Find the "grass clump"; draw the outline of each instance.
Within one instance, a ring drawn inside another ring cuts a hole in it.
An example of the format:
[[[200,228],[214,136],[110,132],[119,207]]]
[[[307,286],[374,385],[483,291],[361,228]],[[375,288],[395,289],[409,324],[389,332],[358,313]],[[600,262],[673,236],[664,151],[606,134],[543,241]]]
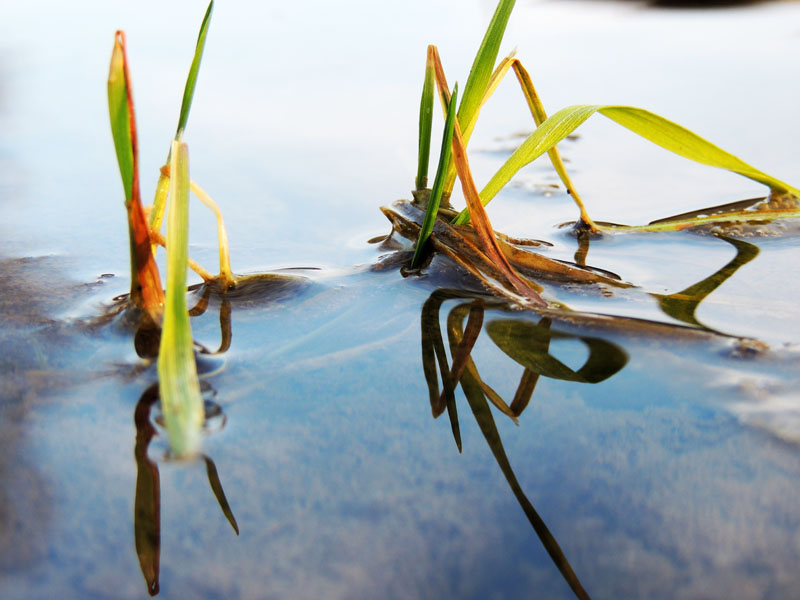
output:
[[[183,96],[177,129],[168,154],[167,164],[161,169],[154,202],[148,219],[140,198],[137,132],[124,32],[116,31],[108,82],[108,94],[111,129],[123,184],[130,231],[131,273],[130,301],[133,307],[143,310],[150,325],[162,327],[158,353],[159,386],[163,412],[172,454],[177,457],[193,456],[198,452],[204,418],[204,409],[195,362],[193,341],[186,301],[186,274],[189,266],[198,271],[206,282],[219,282],[222,292],[235,284],[230,267],[227,238],[220,210],[205,192],[189,178],[188,147],[182,140],[188,119],[214,4],[211,0],[203,20]],[[188,202],[190,189],[214,212],[218,223],[221,273],[215,278],[188,258]],[[157,244],[167,248],[167,284],[165,297],[155,260]],[[159,232],[169,200],[169,211],[166,238]]]
[[[441,200],[435,184],[429,199],[426,188],[431,130],[429,115],[432,111],[434,81],[445,114],[450,114],[450,98],[444,72],[436,47],[429,46],[420,112],[419,160],[416,180],[415,203],[427,212],[417,238],[412,267],[421,265],[433,229],[429,224],[437,221],[454,226],[463,226],[472,223],[480,238],[481,248],[505,275],[507,282],[523,296],[538,304],[545,302],[522,288],[514,268],[506,269],[502,254],[495,253],[491,229],[483,208],[496,196],[519,170],[545,153],[580,211],[575,230],[582,236],[614,231],[634,231],[675,230],[721,222],[749,223],[775,219],[800,217],[800,190],[758,169],[680,125],[645,109],[622,105],[573,105],[560,110],[548,117],[531,79],[521,62],[512,55],[496,63],[500,44],[515,2],[511,0],[500,0],[474,61],[458,109],[451,140],[447,118],[435,182],[442,178]],[[594,114],[600,114],[653,143],[683,157],[705,165],[727,170],[763,184],[769,188],[770,196],[762,205],[745,207],[726,213],[686,215],[641,226],[624,226],[599,223],[592,219],[568,174],[556,146]],[[537,127],[497,171],[479,193],[473,192],[466,154],[466,148],[481,110],[510,69],[514,72]],[[461,179],[467,206],[455,216],[450,212],[449,198],[457,175]]]

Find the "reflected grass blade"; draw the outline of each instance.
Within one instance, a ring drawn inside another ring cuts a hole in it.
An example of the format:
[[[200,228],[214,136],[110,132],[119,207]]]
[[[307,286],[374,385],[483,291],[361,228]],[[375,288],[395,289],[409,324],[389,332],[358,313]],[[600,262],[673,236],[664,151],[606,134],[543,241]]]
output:
[[[599,338],[580,336],[552,330],[550,326],[550,321],[546,319],[535,325],[522,319],[504,319],[490,322],[486,327],[487,333],[498,348],[515,361],[524,367],[545,377],[559,380],[586,383],[599,383],[618,373],[628,363],[628,355],[622,347],[610,341]],[[588,355],[583,365],[576,371],[551,355],[550,342],[559,339],[571,339],[580,341],[585,345]]]
[[[520,506],[543,545],[563,577],[577,598],[588,600],[589,596],[583,587],[558,543],[524,492],[515,475],[507,455],[479,379],[468,369],[462,375],[460,383],[478,425],[489,447]],[[448,332],[451,336],[451,348],[465,335],[459,324],[464,318],[461,315],[448,319]]]
[[[485,205],[501,190],[520,169],[551,149],[570,134],[591,116],[598,112],[646,139],[674,153],[699,163],[733,172],[765,185],[775,192],[800,196],[800,191],[780,180],[759,170],[687,129],[652,112],[635,107],[612,105],[575,105],[563,109],[554,114],[532,133],[497,172],[481,192],[481,202]],[[462,211],[454,221],[455,224],[463,224],[469,221],[468,211]]]
[[[679,292],[670,295],[652,294],[657,300],[662,311],[666,314],[689,325],[706,328],[707,327],[698,321],[695,315],[700,304],[735,273],[739,268],[753,260],[760,252],[758,247],[747,242],[719,235],[717,237],[735,246],[737,253],[735,257],[715,273],[699,282]]]
[[[447,166],[450,160],[452,149],[452,142],[456,116],[456,106],[458,94],[458,85],[456,84],[449,102],[439,161],[435,178],[413,257],[411,263],[411,268],[417,268],[421,260],[425,245],[432,231],[440,204],[444,187],[444,182]]]
[[[137,474],[134,504],[134,532],[135,546],[141,570],[147,584],[148,593],[152,596],[158,595],[159,589],[161,527],[160,514],[160,478],[158,466],[148,458],[147,452],[151,439],[157,434],[150,420],[151,407],[158,399],[157,386],[153,385],[146,390],[137,404],[134,415],[136,430],[135,456],[137,467]]]
[[[186,279],[188,252],[188,204],[189,192],[188,149],[185,143],[173,142],[171,166],[171,199],[167,228],[169,243],[167,250],[167,294],[163,328],[158,361],[158,371],[162,409],[172,451],[176,457],[191,456],[199,448],[204,415],[203,404],[196,369],[191,329],[186,300]]]
[[[234,515],[230,507],[221,484],[219,477],[218,472],[214,463],[209,457],[204,456],[209,482],[211,488],[218,502],[223,513],[234,530],[237,536],[239,535],[239,529]]]
[[[477,423],[489,447],[520,506],[553,562],[577,598],[586,600],[590,598],[585,590],[555,538],[522,489],[514,473],[504,449],[502,441],[493,419],[489,405],[482,393],[479,385],[469,373],[465,373],[461,381],[464,392]]]

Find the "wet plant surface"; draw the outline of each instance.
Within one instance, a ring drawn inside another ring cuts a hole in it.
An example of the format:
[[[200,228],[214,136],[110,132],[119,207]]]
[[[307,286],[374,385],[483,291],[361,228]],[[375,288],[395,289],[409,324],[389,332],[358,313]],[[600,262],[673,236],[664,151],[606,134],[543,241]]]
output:
[[[523,266],[551,305],[522,310],[463,264],[464,237],[437,225],[432,238],[440,249],[418,270],[407,269],[422,211],[391,200],[407,196],[413,173],[420,66],[433,30],[382,41],[398,56],[363,59],[384,66],[373,84],[380,101],[363,108],[364,124],[327,118],[357,96],[333,86],[313,128],[292,116],[307,88],[279,65],[265,66],[264,82],[229,67],[246,52],[274,51],[301,22],[319,38],[296,59],[324,81],[340,79],[353,48],[339,46],[347,36],[325,37],[325,5],[307,22],[291,10],[261,15],[268,33],[248,47],[244,17],[219,5],[207,57],[192,118],[193,171],[225,210],[234,269],[255,273],[227,293],[194,277],[187,297],[206,417],[201,458],[188,462],[169,460],[164,421],[155,391],[157,340],[114,300],[130,290],[126,234],[102,95],[110,33],[125,24],[131,40],[148,37],[143,15],[95,13],[69,61],[27,44],[21,34],[5,36],[2,120],[9,133],[0,140],[0,205],[7,211],[0,274],[0,594],[3,598],[282,597],[784,598],[796,595],[800,554],[800,409],[798,401],[797,237],[790,222],[716,228],[711,231],[630,232],[580,240],[559,224],[575,219],[574,206],[543,160],[529,167],[488,208],[496,228],[512,236],[511,246],[559,261],[568,275],[546,278]],[[616,50],[649,37],[668,49],[660,19],[681,23],[690,41],[713,18],[723,56],[710,57],[699,44],[654,67],[660,79],[681,68],[695,106],[678,96],[660,105],[657,81],[650,97],[629,87],[591,80],[544,92],[558,69],[539,64],[543,98],[555,108],[594,95],[658,109],[796,183],[795,123],[776,124],[787,95],[740,92],[763,107],[763,123],[751,128],[738,122],[739,82],[726,83],[727,61],[760,65],[753,86],[786,68],[800,55],[791,2],[722,12],[636,11],[608,3],[586,3],[573,40],[558,43],[559,23],[576,8],[571,2],[518,6],[507,38],[537,48],[526,28],[539,26],[572,73],[599,34],[589,20],[628,24]],[[559,145],[595,219],[636,225],[764,194],[760,186],[691,166],[642,145],[632,136],[600,124]],[[477,178],[493,172],[509,154],[507,141],[532,125],[518,97],[509,95],[476,131],[469,153]],[[174,104],[144,101],[159,84],[136,73],[165,71],[181,85],[187,57],[148,56],[141,44],[134,64],[140,122],[172,124]],[[493,7],[475,5],[465,31],[439,43],[448,63],[471,54]],[[215,221],[193,204],[190,255],[207,265],[216,261]],[[61,68],[98,93],[66,91],[58,112],[33,100]],[[403,5],[376,19],[364,42],[384,37],[417,8]],[[236,97],[294,107],[293,111],[241,120]],[[721,117],[702,103],[710,63],[715,66],[713,95],[733,98]],[[768,27],[782,49],[740,35],[745,21],[753,34]],[[379,136],[370,132],[388,106],[401,117]],[[59,115],[71,107],[81,124],[82,142]],[[620,77],[639,68],[631,57],[620,59]],[[142,124],[143,147],[163,141]],[[193,47],[194,23],[178,47]],[[314,173],[290,164],[301,155]],[[547,242],[536,247],[518,243],[522,238]],[[384,79],[386,61],[398,70]]]

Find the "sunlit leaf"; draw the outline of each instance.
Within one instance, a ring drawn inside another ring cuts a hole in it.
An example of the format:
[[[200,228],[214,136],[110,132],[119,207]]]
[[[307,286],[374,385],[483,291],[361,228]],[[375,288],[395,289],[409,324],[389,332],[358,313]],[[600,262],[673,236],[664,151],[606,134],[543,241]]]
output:
[[[139,187],[137,133],[130,78],[126,53],[124,32],[117,30],[110,65],[108,83],[108,97],[111,128],[125,194],[125,204],[128,216],[131,275],[131,287],[130,298],[133,305],[144,310],[152,321],[157,323],[160,319],[163,297],[159,273],[152,253],[148,227],[141,201]]]
[[[432,48],[428,47],[425,74],[423,89],[420,103],[418,167],[416,181],[416,189],[420,190],[427,187],[428,170],[430,155],[432,121],[434,90],[434,78],[432,54]]]
[[[476,116],[494,70],[499,50],[510,16],[515,4],[515,0],[500,0],[471,68],[464,90],[458,113],[459,124],[462,126],[465,142],[469,140],[476,121]]]
[[[193,99],[200,65],[203,53],[214,4],[213,0],[209,4],[200,28],[199,32],[194,56],[186,82],[181,108],[178,125],[174,139],[180,141],[188,121],[190,109]]]
[[[463,93],[457,116],[462,130],[465,145],[467,144],[477,121],[477,117],[492,76],[502,40],[512,11],[516,0],[500,0],[477,53],[470,71]],[[451,164],[448,170],[444,191],[448,195],[452,191],[456,174],[454,165]]]
[[[192,335],[185,294],[188,252],[188,208],[189,190],[188,149],[185,143],[173,142],[171,166],[171,199],[168,217],[167,230],[169,242],[167,249],[167,288],[164,321],[158,360],[159,386],[163,413],[171,448],[174,455],[180,457],[195,454],[199,447],[204,415],[203,404],[196,369]]]
[[[179,116],[179,120],[174,139],[180,141],[186,128],[195,90],[198,75],[214,4],[213,0],[209,4],[199,31],[195,52],[185,86]],[[169,186],[169,176],[162,171],[159,176],[149,221],[152,229],[160,232],[164,216]],[[171,157],[171,150],[167,158],[168,165]]]
[[[799,190],[755,168],[685,128],[649,111],[635,107],[611,105],[574,105],[561,110],[551,116],[529,136],[496,173],[480,193],[481,201],[485,205],[502,189],[519,170],[552,148],[570,134],[595,113],[599,113],[627,128],[648,140],[674,153],[699,163],[734,172],[765,185],[777,192],[786,192],[800,197]],[[461,225],[469,220],[467,212],[463,210],[454,222]]]
[[[132,195],[134,159],[133,148],[133,141],[131,137],[131,114],[132,106],[129,106],[129,96],[124,47],[124,32],[116,31],[110,64],[108,80],[108,96],[109,112],[112,135],[124,190],[126,205],[130,203]]]

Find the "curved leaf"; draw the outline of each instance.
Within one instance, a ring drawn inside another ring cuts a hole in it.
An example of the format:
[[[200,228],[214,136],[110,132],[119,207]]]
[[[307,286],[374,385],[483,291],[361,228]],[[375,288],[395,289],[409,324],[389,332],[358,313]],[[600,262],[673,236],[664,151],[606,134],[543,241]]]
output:
[[[532,133],[497,172],[481,192],[481,201],[485,205],[502,189],[519,170],[555,146],[595,113],[600,113],[644,138],[674,153],[699,163],[733,172],[768,186],[771,190],[800,196],[800,191],[780,180],[759,170],[687,129],[652,112],[636,107],[616,105],[575,105],[563,109],[554,114]],[[464,224],[470,219],[466,211],[462,211],[454,221],[455,224]]]

